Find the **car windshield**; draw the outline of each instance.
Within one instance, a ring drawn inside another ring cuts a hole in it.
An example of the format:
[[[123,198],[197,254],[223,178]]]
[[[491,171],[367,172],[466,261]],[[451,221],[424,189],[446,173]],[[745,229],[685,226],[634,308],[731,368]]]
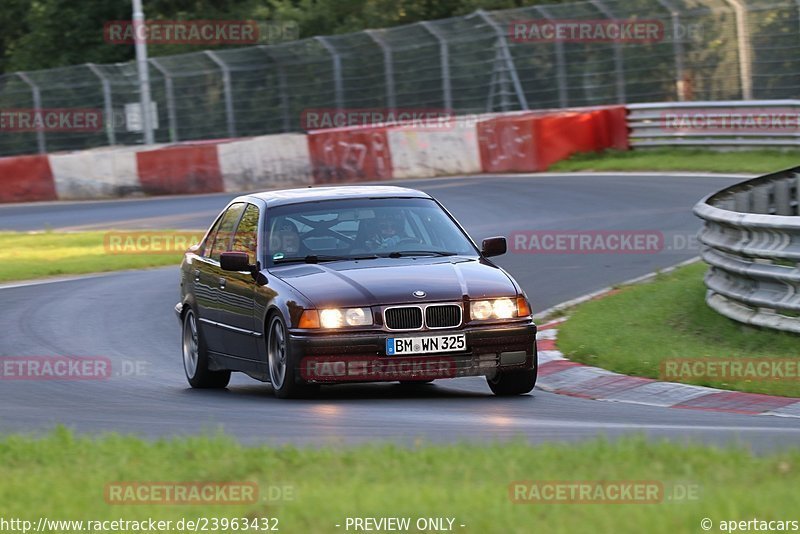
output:
[[[374,199],[364,198],[311,202],[274,207],[269,210],[267,219],[268,257],[271,264],[295,262],[315,262],[386,257],[422,256],[479,255],[469,239],[434,200],[423,198],[388,198]]]

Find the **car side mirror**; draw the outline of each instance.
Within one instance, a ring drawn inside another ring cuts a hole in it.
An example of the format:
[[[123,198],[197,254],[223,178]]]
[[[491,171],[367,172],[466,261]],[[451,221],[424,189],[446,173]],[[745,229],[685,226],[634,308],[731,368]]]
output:
[[[254,266],[250,264],[247,252],[233,251],[223,252],[220,255],[220,265],[223,270],[230,271],[246,271],[250,272],[253,271]]]
[[[490,257],[502,255],[507,252],[507,242],[505,237],[492,237],[482,240],[482,248],[481,252],[483,256]]]

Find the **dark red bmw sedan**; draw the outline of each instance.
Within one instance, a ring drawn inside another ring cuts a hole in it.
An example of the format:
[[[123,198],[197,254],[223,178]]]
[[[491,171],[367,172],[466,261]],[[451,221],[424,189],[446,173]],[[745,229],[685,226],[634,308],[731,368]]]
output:
[[[385,381],[422,382],[482,374],[496,395],[519,395],[532,391],[537,375],[536,329],[527,298],[513,278],[489,259],[507,251],[504,237],[485,238],[480,249],[442,205],[423,192],[399,187],[361,186],[282,190],[242,196],[229,203],[199,243],[187,252],[181,266],[181,298],[175,309],[181,321],[183,361],[188,382],[195,388],[225,388],[234,370],[271,384],[278,398],[305,396],[323,384]]]

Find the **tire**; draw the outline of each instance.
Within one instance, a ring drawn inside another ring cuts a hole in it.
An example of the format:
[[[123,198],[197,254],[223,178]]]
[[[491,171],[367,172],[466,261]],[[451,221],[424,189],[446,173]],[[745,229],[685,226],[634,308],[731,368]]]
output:
[[[290,350],[290,346],[286,341],[288,336],[284,320],[279,314],[274,313],[267,322],[267,338],[266,336],[269,375],[275,397],[283,399],[302,398],[310,395],[318,391],[318,386],[298,383],[296,379],[296,362]]]
[[[533,390],[537,379],[537,368],[535,364],[532,369],[518,370],[506,372],[500,372],[493,378],[487,377],[487,382],[492,392],[497,396],[514,396],[526,394]]]
[[[201,332],[198,328],[195,314],[192,309],[188,309],[183,318],[182,339],[182,351],[184,368],[187,379],[192,388],[205,389],[222,389],[228,385],[231,375],[231,371],[209,371],[209,360],[207,348]]]

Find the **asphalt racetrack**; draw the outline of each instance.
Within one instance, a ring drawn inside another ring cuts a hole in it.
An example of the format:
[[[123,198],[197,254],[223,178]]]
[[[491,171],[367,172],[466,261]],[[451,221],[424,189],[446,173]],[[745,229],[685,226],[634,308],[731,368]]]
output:
[[[189,390],[182,368],[179,341],[180,328],[172,309],[178,298],[177,267],[108,274],[68,281],[8,285],[0,289],[0,356],[102,356],[113,361],[114,376],[107,380],[79,381],[0,381],[0,432],[41,432],[60,424],[88,433],[120,432],[152,437],[226,431],[246,443],[342,444],[381,440],[407,444],[419,439],[435,442],[478,441],[521,437],[532,442],[578,440],[601,435],[612,437],[630,433],[708,443],[742,442],[759,451],[800,442],[800,423],[797,419],[694,411],[585,400],[535,390],[531,395],[514,398],[494,398],[482,378],[467,378],[408,388],[394,383],[325,387],[317,399],[294,401],[275,400],[269,386],[236,374],[228,391]],[[741,180],[735,177],[600,175],[521,175],[454,178],[392,182],[428,192],[442,201],[478,242],[485,237],[537,230],[624,231],[661,231],[664,250],[647,254],[526,254],[513,251],[497,260],[524,286],[535,312],[595,290],[678,263],[699,254],[691,239],[701,224],[690,212],[698,198]],[[138,228],[204,229],[234,194],[93,202],[20,204],[0,207],[0,230]]]

